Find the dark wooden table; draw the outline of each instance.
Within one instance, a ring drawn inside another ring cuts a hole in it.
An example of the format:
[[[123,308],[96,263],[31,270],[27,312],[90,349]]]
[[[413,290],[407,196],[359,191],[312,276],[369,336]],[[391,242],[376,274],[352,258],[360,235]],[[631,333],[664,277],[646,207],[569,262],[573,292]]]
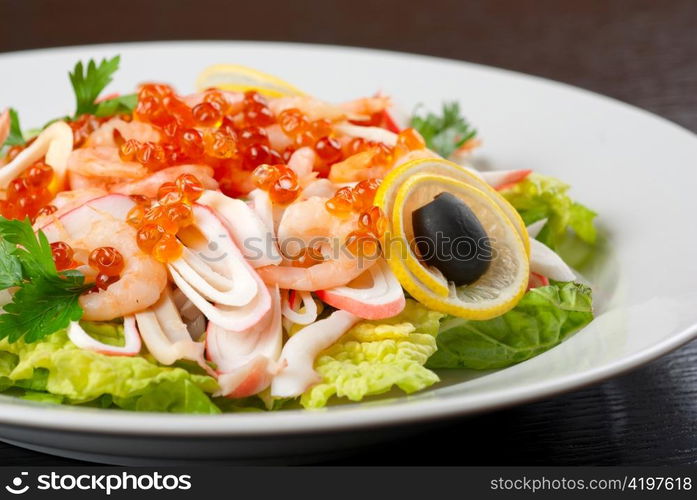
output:
[[[164,39],[240,39],[296,41],[364,46],[429,54],[494,65],[556,79],[621,99],[666,117],[697,132],[697,1],[687,0],[612,1],[608,0],[544,1],[508,0],[469,2],[458,0],[409,1],[405,0],[292,2],[229,2],[205,0],[123,2],[84,0],[0,0],[0,51],[73,44]],[[630,374],[593,387],[544,401],[469,419],[453,421],[408,440],[356,453],[333,464],[452,464],[485,465],[544,464],[697,464],[697,341],[681,349]],[[0,443],[0,463],[11,465],[68,465],[76,462],[30,452]]]

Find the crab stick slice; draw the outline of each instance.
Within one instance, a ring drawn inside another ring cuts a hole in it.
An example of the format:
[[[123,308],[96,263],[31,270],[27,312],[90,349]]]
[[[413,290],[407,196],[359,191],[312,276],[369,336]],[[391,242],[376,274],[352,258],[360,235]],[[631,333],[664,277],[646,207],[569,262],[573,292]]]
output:
[[[277,361],[281,351],[283,336],[281,320],[281,304],[279,290],[275,288],[269,288],[269,293],[272,298],[272,306],[265,316],[263,320],[247,330],[239,332],[227,331],[212,323],[208,327],[206,339],[206,347],[208,358],[216,365],[218,383],[220,387],[220,395],[236,398],[250,396],[267,388],[278,369]]]
[[[317,319],[318,311],[317,305],[312,296],[310,291],[281,290],[282,306],[282,313],[284,317],[293,323],[297,324],[306,325],[312,323]],[[298,307],[301,302],[305,312],[298,312]]]
[[[71,342],[79,348],[96,352],[101,354],[119,356],[134,356],[140,353],[141,347],[141,339],[133,317],[126,317],[124,320],[124,334],[125,342],[123,346],[115,346],[101,342],[90,336],[82,327],[79,322],[71,322],[68,328],[68,336]]]
[[[275,397],[295,397],[300,395],[311,386],[320,381],[320,377],[315,371],[313,367],[315,359],[320,352],[329,347],[337,341],[355,324],[360,321],[359,317],[345,311],[338,310],[326,318],[313,323],[294,334],[286,343],[280,355],[281,370],[274,378],[271,384],[271,395]]]
[[[255,210],[242,200],[234,199],[227,196],[220,192],[207,190],[198,201],[198,204],[206,206],[215,211],[230,233],[239,249],[250,264],[255,268],[270,265],[280,265],[282,258],[279,249],[273,237],[272,223],[262,220]]]
[[[523,170],[509,170],[487,171],[480,171],[479,174],[485,181],[495,189],[500,191],[512,187],[526,178],[531,174],[532,170],[527,169]]]
[[[182,257],[167,266],[174,282],[181,291],[210,321],[227,330],[243,331],[260,321],[271,307],[271,301],[267,288],[239,251],[226,227],[217,215],[211,209],[197,204],[194,208],[195,224],[195,234],[178,236],[185,247]]]
[[[392,317],[400,313],[404,308],[406,303],[404,293],[401,285],[385,261],[381,258],[378,263],[353,281],[346,285],[326,290],[316,291],[317,296],[326,303],[332,306],[349,312],[364,319],[382,319]]]

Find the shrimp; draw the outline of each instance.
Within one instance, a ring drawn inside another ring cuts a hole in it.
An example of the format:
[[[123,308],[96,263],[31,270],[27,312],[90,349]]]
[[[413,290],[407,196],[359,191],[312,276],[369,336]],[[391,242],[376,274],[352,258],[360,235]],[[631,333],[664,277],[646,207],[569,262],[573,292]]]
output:
[[[78,149],[72,152],[68,160],[68,170],[72,173],[89,178],[97,178],[96,180],[101,181],[135,179],[139,179],[144,177],[149,173],[147,169],[139,163],[124,161],[119,157],[119,151],[116,147],[98,146],[98,147]]]
[[[338,121],[347,117],[346,111],[339,107],[312,97],[306,96],[294,96],[290,97],[282,97],[270,101],[269,106],[275,115],[279,115],[282,111],[294,108],[299,110],[311,120],[327,119],[331,121]]]
[[[278,227],[278,238],[284,255],[298,255],[303,248],[314,247],[325,244],[331,243],[330,238],[343,242],[345,238],[349,233],[357,228],[357,220],[358,216],[354,214],[344,219],[333,215],[326,209],[325,203],[326,199],[319,197],[311,197],[306,200],[297,202],[288,206],[284,212]]]
[[[340,183],[355,182],[372,178],[382,178],[391,167],[388,165],[381,165],[373,166],[373,157],[377,154],[377,150],[368,150],[353,155],[340,162],[334,164],[331,168],[329,178],[333,183]]]
[[[106,191],[99,189],[89,189],[83,190],[63,191],[57,194],[51,204],[57,208],[59,212],[67,213],[74,208],[76,208],[93,199],[106,195]]]
[[[393,167],[394,168],[413,160],[422,159],[437,158],[441,158],[438,154],[429,149],[417,149],[409,152],[397,159]]]
[[[427,158],[440,158],[437,154],[430,150],[426,149],[421,149],[409,152],[397,159],[393,164],[373,165],[373,157],[380,152],[376,150],[370,150],[355,154],[338,163],[334,164],[331,168],[329,179],[335,183],[342,183],[355,182],[375,178],[382,178],[391,169],[413,160]]]
[[[391,104],[390,98],[386,96],[378,96],[374,97],[361,98],[339,104],[339,107],[345,111],[348,115],[357,115],[368,116],[385,111]]]
[[[308,147],[303,147],[293,152],[293,153],[288,161],[288,167],[295,172],[299,181],[300,185],[305,185],[315,180],[316,174],[313,169],[316,158],[316,154],[312,148]]]
[[[107,191],[109,187],[114,181],[113,179],[97,177],[91,177],[82,175],[69,171],[67,177],[67,184],[69,189],[75,191],[98,189],[103,191]]]
[[[90,188],[81,190],[65,191],[58,193],[51,203],[58,210],[52,214],[39,216],[34,223],[34,228],[41,228],[76,208],[93,199],[98,198],[107,194],[105,190],[97,188]]]
[[[6,109],[0,116],[0,145],[3,145],[5,141],[9,135],[10,129],[10,124],[11,126],[10,120],[9,109]]]
[[[293,145],[293,139],[285,134],[278,123],[265,128],[269,141],[271,147],[277,151],[283,151],[289,146]]]
[[[313,181],[304,187],[298,199],[299,201],[303,201],[313,197],[318,197],[326,199],[333,197],[338,188],[329,179],[321,178]]]
[[[343,123],[335,125],[335,131],[352,138],[361,138],[368,141],[383,143],[391,147],[395,146],[397,142],[397,134],[381,127],[353,125],[349,123]]]
[[[186,173],[194,175],[203,185],[205,189],[214,190],[218,190],[218,183],[213,177],[213,168],[202,165],[180,165],[163,169],[137,181],[128,181],[116,184],[109,187],[110,192],[129,195],[134,194],[139,194],[151,197],[156,197],[159,187],[166,182],[174,182],[181,175]]]
[[[85,144],[87,148],[96,147],[118,147],[114,137],[114,132],[118,131],[122,138],[125,140],[133,139],[144,142],[159,142],[161,139],[160,133],[150,124],[138,121],[127,122],[119,118],[114,118],[103,124],[92,133],[88,138]]]
[[[90,251],[100,247],[113,247],[123,255],[125,265],[119,280],[112,284],[104,291],[82,295],[78,300],[84,312],[83,319],[89,321],[107,321],[126,316],[142,311],[156,303],[167,285],[167,272],[165,266],[140,250],[136,242],[136,230],[124,222],[106,215],[89,218],[74,239],[67,242],[74,248]]]
[[[283,289],[291,289],[299,291],[314,291],[328,289],[345,285],[356,278],[376,263],[378,256],[357,257],[341,251],[338,258],[325,261],[307,268],[284,266],[267,266],[255,269],[267,285],[277,285]]]
[[[357,215],[343,219],[330,214],[325,207],[325,198],[312,197],[307,200],[296,202],[288,206],[283,215],[278,228],[278,234],[282,252],[291,257],[300,255],[305,248],[317,248],[334,255],[326,255],[329,259],[308,268],[286,266],[267,266],[256,269],[264,282],[270,285],[278,285],[283,289],[292,289],[302,291],[314,291],[343,285],[354,279],[374,263],[377,255],[356,257],[340,245],[334,245],[330,238],[343,243],[347,235],[357,227]]]

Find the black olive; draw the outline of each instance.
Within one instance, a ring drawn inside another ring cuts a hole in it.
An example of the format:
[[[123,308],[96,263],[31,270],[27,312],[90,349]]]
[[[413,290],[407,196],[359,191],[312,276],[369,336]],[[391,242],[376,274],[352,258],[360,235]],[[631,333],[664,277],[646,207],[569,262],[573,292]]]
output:
[[[457,286],[471,284],[481,277],[489,268],[492,258],[492,248],[488,237],[480,221],[466,203],[451,193],[444,192],[436,196],[434,200],[412,212],[412,222],[416,246],[423,261],[436,268],[450,281],[454,282]]]

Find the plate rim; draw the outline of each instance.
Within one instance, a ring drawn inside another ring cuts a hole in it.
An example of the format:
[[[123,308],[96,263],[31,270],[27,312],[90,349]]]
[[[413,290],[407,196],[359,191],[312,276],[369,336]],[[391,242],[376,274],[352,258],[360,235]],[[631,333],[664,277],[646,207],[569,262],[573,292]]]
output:
[[[54,408],[43,404],[20,400],[7,396],[0,396],[0,426],[18,427],[92,434],[161,437],[175,436],[224,437],[275,436],[357,430],[373,427],[393,426],[483,413],[542,399],[595,384],[635,369],[668,353],[697,338],[697,317],[693,324],[633,354],[581,374],[573,374],[558,378],[553,382],[540,382],[526,386],[524,390],[497,390],[480,396],[474,405],[462,404],[463,395],[452,395],[443,399],[425,399],[404,410],[408,396],[402,396],[375,406],[357,403],[333,407],[327,410],[291,410],[280,412],[239,413],[212,415],[145,413],[64,406]],[[317,50],[357,52],[414,60],[418,59],[474,69],[551,86],[586,95],[659,122],[697,142],[697,135],[682,125],[635,105],[575,85],[500,67],[422,54],[341,45],[286,42],[237,40],[170,40],[155,41],[94,44],[32,49],[0,53],[0,63],[5,58],[23,57],[67,51],[98,50],[124,46],[136,50],[185,45],[189,47],[197,45],[299,48]],[[53,418],[62,415],[70,418]]]

